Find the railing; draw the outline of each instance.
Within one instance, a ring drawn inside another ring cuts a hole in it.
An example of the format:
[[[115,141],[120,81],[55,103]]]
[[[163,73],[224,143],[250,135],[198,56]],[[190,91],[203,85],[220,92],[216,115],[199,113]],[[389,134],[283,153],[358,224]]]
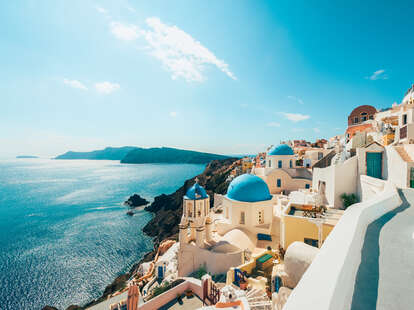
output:
[[[332,158],[334,157],[336,153],[335,150],[333,150],[324,157],[314,164],[312,168],[325,168],[331,165]]]

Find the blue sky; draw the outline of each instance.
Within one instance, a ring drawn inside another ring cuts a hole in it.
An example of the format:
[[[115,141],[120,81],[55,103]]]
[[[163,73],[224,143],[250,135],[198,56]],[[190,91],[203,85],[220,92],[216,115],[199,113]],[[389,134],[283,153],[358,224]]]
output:
[[[311,140],[343,133],[346,128],[347,116],[354,107],[363,104],[371,104],[378,108],[388,107],[394,102],[400,102],[405,92],[414,81],[413,3],[396,1],[383,4],[376,1],[229,1],[108,1],[2,1],[0,5],[0,106],[0,157],[22,154],[54,155],[70,150],[90,150],[107,146],[168,146],[229,154],[258,152],[285,139],[300,138]]]

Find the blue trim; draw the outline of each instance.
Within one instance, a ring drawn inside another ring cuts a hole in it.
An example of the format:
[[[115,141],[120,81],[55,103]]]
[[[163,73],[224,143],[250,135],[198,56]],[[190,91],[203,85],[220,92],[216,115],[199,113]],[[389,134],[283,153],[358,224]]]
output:
[[[257,235],[258,240],[272,241],[271,235],[259,233]]]

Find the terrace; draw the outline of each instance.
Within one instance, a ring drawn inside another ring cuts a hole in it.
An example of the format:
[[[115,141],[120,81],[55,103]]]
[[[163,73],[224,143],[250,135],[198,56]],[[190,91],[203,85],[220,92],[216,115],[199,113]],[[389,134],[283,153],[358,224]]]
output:
[[[274,264],[279,262],[279,257],[275,250],[265,250],[257,254],[253,254],[252,258],[246,263],[237,267],[232,267],[228,272],[226,281],[227,285],[233,284],[243,290],[250,289],[254,289],[259,290],[265,292],[270,290],[271,277]]]

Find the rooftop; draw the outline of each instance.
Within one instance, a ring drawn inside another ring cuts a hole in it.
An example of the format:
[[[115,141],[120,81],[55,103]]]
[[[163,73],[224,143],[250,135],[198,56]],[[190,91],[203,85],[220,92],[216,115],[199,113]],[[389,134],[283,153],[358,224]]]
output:
[[[288,145],[286,144],[281,144],[277,146],[270,149],[267,154],[271,156],[290,155],[294,155],[293,149]]]
[[[205,189],[196,182],[193,186],[188,189],[185,196],[185,199],[194,200],[203,199],[208,198],[208,194],[206,193]]]
[[[251,202],[266,201],[272,199],[272,197],[269,191],[267,184],[259,177],[255,175],[249,174],[244,174],[235,178],[230,184],[228,188],[226,197],[233,200],[244,202]]]

